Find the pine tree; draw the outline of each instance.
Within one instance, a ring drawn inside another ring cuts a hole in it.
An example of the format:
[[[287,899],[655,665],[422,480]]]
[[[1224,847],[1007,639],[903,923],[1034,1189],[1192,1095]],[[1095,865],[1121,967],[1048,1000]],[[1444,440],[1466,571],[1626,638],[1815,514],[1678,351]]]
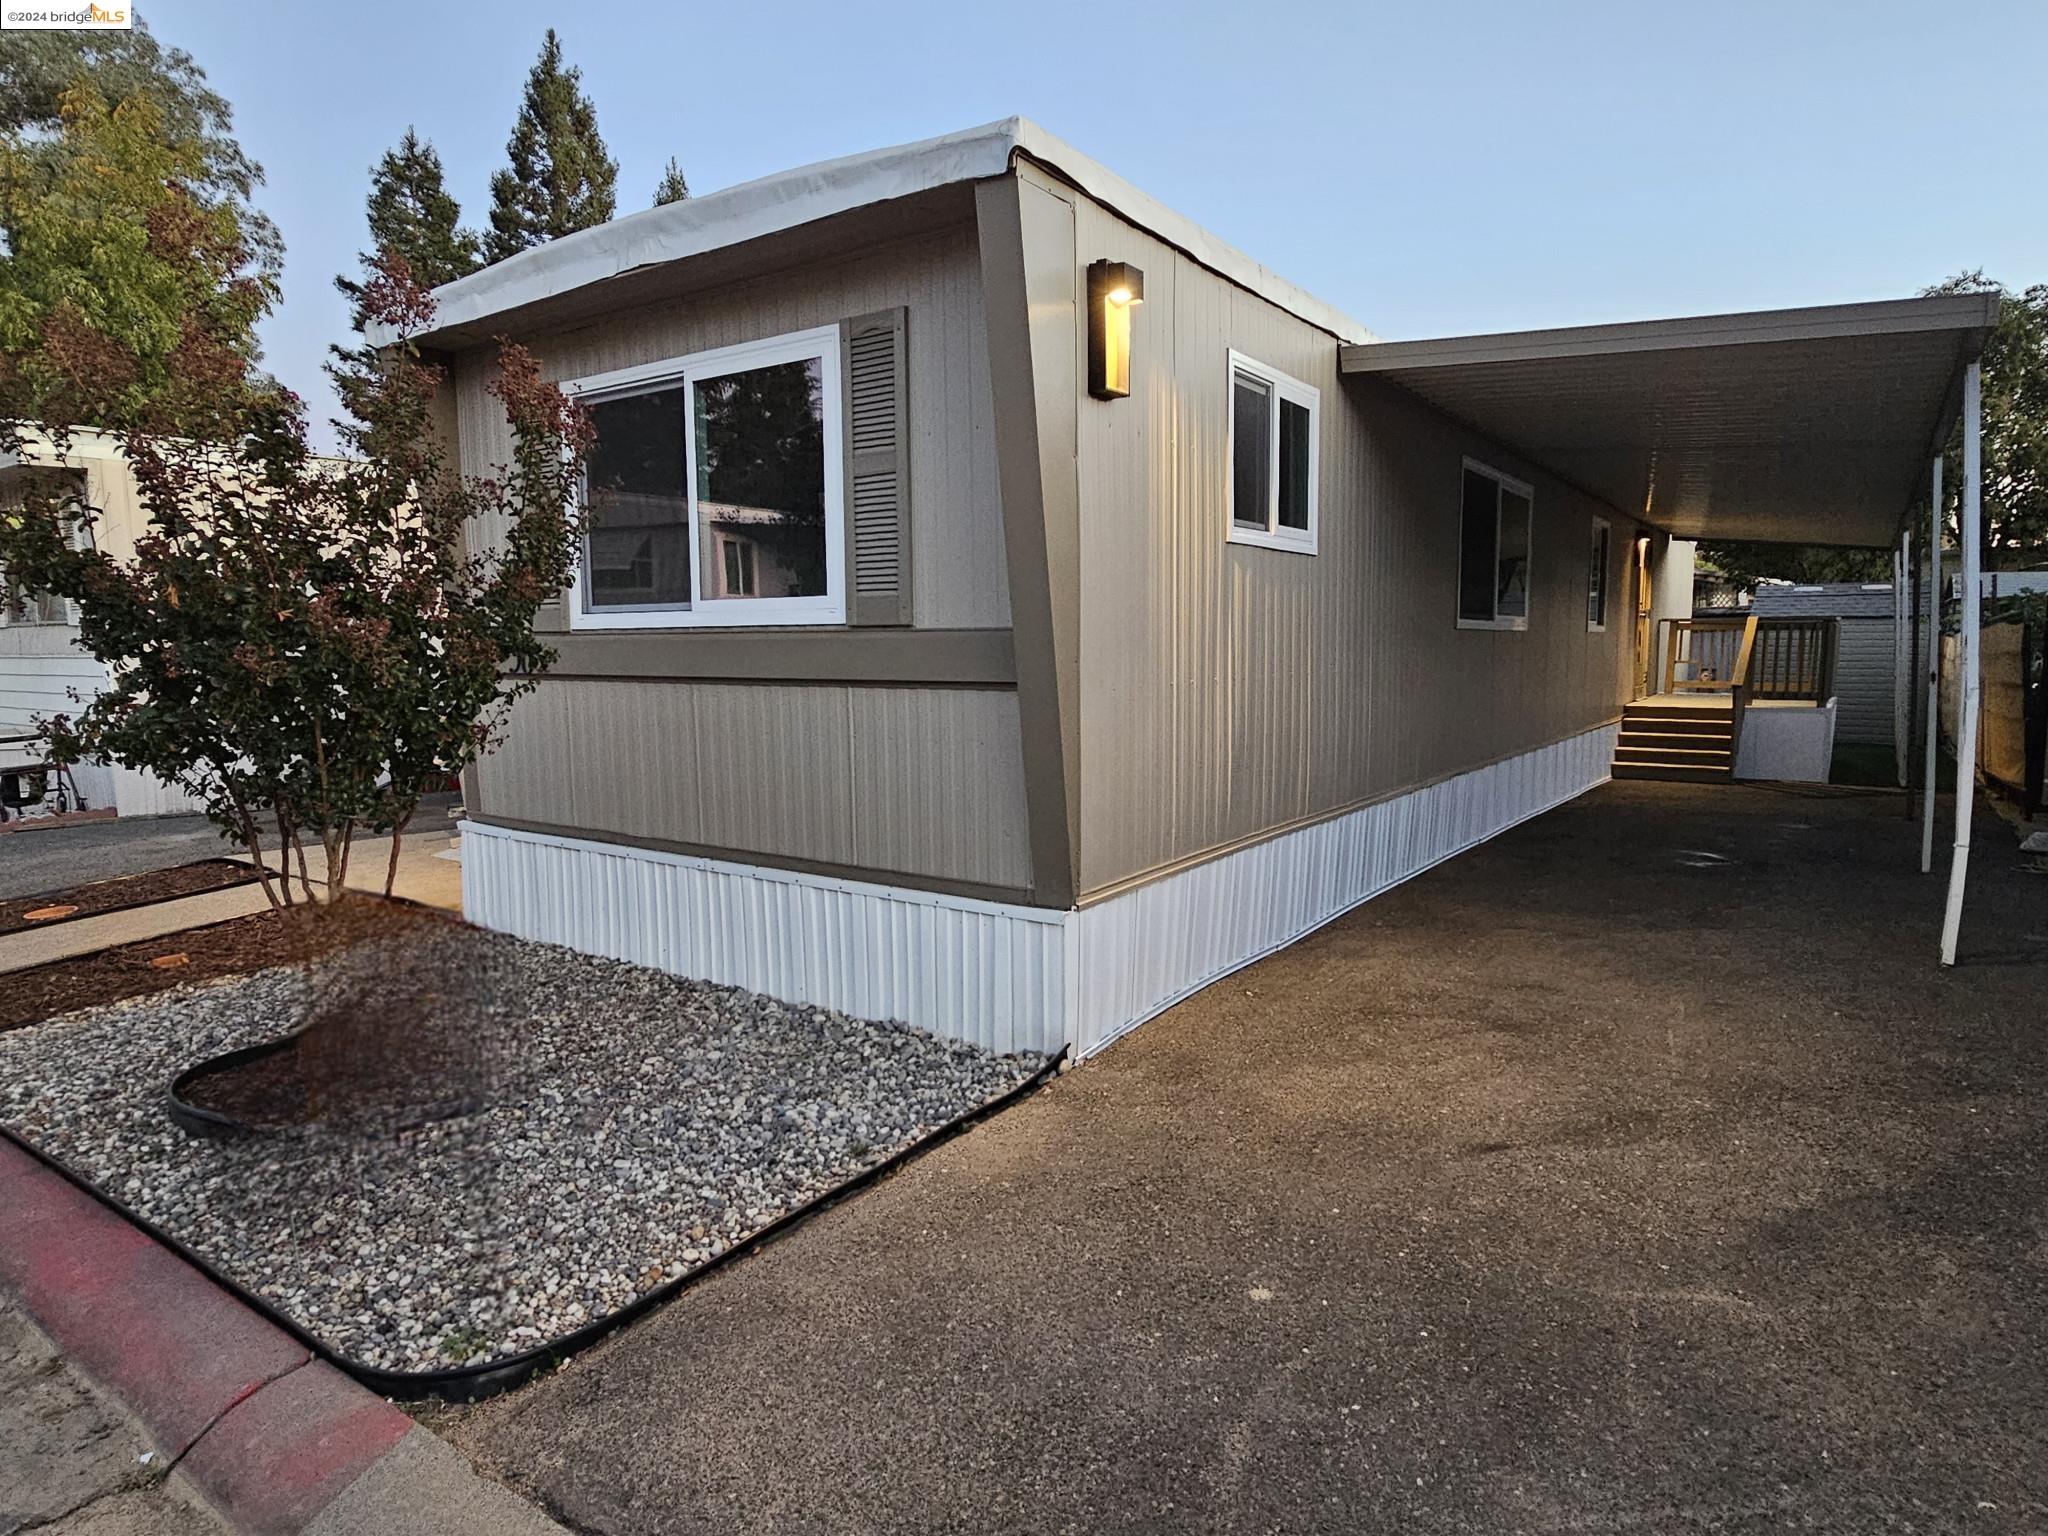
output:
[[[446,189],[442,162],[436,150],[409,126],[397,149],[386,152],[374,170],[366,208],[372,248],[360,257],[366,273],[375,274],[376,251],[388,250],[405,259],[418,286],[429,289],[476,271],[482,264],[480,236],[459,227],[460,205]],[[336,287],[351,299],[353,326],[362,329],[364,283],[344,276],[335,278]]]
[[[684,174],[677,159],[671,156],[655,191],[653,205],[658,207],[686,200],[691,196]]]
[[[488,259],[495,262],[552,239],[608,221],[614,216],[617,164],[608,155],[597,127],[594,106],[582,91],[580,69],[563,66],[559,36],[549,28],[538,60],[529,76],[518,117],[507,146],[510,165],[493,176],[489,234],[485,242]]]

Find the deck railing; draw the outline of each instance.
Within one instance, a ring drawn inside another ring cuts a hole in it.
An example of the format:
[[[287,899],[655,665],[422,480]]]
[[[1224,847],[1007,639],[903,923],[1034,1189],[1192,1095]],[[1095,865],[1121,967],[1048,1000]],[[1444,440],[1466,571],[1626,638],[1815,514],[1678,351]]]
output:
[[[1760,618],[1753,615],[1727,618],[1664,620],[1664,692],[1669,693],[1717,692],[1734,694],[1739,687],[1747,699],[1806,700],[1822,704],[1832,695],[1839,629],[1834,618]]]

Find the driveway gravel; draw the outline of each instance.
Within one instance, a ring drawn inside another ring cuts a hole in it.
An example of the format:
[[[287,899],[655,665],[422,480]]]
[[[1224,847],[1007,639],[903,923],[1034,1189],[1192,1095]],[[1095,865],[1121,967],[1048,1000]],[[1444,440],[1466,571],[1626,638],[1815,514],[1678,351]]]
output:
[[[226,1141],[192,1141],[165,1116],[163,1090],[179,1071],[219,1052],[286,1034],[305,1016],[332,968],[283,968],[59,1017],[0,1037],[0,1121],[143,1215],[349,1359],[398,1372],[482,1364],[544,1344],[716,1258],[783,1215],[1023,1083],[1044,1064],[1037,1057],[998,1057],[894,1024],[875,1023],[451,924],[360,946],[345,958],[355,975],[405,971],[459,979],[448,989],[494,1070],[487,1110],[407,1130],[326,1126]]]

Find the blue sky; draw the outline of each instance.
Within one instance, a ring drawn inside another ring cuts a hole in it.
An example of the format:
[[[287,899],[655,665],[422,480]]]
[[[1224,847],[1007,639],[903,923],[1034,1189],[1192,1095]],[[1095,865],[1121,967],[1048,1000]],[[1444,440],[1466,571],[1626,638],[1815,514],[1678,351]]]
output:
[[[236,108],[238,137],[270,175],[261,199],[287,241],[286,299],[263,333],[270,369],[328,414],[320,361],[347,321],[330,281],[366,242],[362,208],[370,166],[411,124],[440,149],[467,221],[479,223],[541,32],[556,24],[619,164],[621,212],[642,208],[671,153],[699,193],[807,162],[1023,113],[1389,339],[1898,296],[1974,266],[2015,286],[2048,280],[2048,106],[2034,76],[2048,51],[2048,7],[2040,4],[1742,3],[1261,4],[887,4],[438,5],[364,0],[268,7],[214,0],[160,0],[142,10],[160,39],[189,49]]]

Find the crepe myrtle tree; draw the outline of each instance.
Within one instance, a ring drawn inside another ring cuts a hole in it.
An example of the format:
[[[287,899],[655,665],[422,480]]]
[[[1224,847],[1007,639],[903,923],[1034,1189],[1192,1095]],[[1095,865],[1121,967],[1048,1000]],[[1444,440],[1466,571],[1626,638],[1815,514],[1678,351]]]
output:
[[[542,379],[531,355],[503,344],[495,391],[512,428],[511,460],[487,477],[462,477],[431,428],[432,401],[442,378],[411,342],[431,316],[431,300],[399,257],[382,257],[366,276],[365,313],[397,331],[394,345],[343,352],[331,371],[354,424],[341,427],[349,459],[314,458],[295,400],[259,401],[232,444],[128,433],[122,441],[148,525],[128,560],[80,547],[69,528],[93,516],[59,483],[0,513],[0,562],[14,582],[75,600],[82,644],[111,667],[112,684],[78,713],[42,722],[60,759],[104,758],[178,783],[199,798],[212,821],[257,859],[276,848],[282,873],[262,880],[274,908],[319,907],[307,846],[318,845],[327,903],[341,896],[356,835],[391,833],[390,894],[402,836],[422,795],[487,752],[510,704],[554,658],[533,632],[536,610],[568,581],[577,542],[575,489],[592,433],[585,413]],[[504,530],[490,554],[464,553],[463,530],[475,519]]]

